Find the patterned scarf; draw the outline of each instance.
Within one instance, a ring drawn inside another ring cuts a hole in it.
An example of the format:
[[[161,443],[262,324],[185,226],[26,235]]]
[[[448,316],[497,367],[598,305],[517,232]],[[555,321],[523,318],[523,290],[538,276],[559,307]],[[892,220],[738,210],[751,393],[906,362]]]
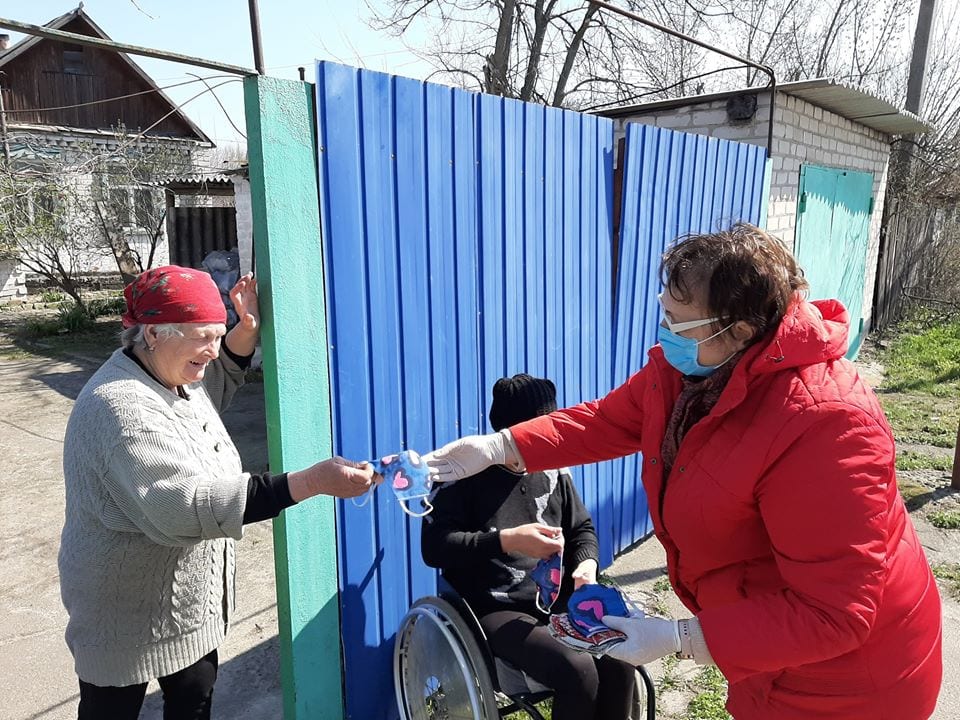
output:
[[[139,324],[192,323],[209,324],[225,324],[227,319],[225,306],[218,287],[209,274],[200,270],[171,265],[148,270],[142,273],[124,289],[127,309],[122,318],[123,325],[127,328]]]
[[[689,376],[682,377],[682,388],[668,420],[665,434],[661,447],[664,470],[664,480],[669,475],[683,439],[691,428],[699,421],[707,416],[716,404],[742,354],[738,354],[719,368],[712,374],[704,378]]]

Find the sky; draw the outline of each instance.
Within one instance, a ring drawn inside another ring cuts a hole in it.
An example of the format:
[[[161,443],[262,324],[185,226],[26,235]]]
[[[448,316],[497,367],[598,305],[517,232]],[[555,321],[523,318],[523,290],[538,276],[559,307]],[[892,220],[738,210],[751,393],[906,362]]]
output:
[[[371,28],[367,22],[372,14],[369,5],[382,8],[386,0],[259,0],[264,61],[269,75],[296,79],[298,66],[305,66],[307,80],[314,80],[316,59],[330,60],[419,79],[426,78],[434,69],[407,48],[428,44],[415,28],[403,41]],[[84,9],[113,40],[254,68],[247,0],[85,0]],[[242,142],[245,127],[241,83],[221,76],[209,84],[228,83],[214,90],[224,108],[208,92],[191,99],[206,88],[196,81],[164,90],[176,103],[185,103],[183,109],[220,147],[227,149]],[[0,0],[0,16],[41,25],[76,7],[74,0]],[[133,59],[162,87],[195,80],[189,73],[198,73],[208,77],[219,73],[134,55]],[[23,38],[20,33],[10,33],[12,43]],[[909,45],[912,32],[902,40]]]
[[[306,67],[306,80],[313,81],[315,60],[322,59],[423,79],[433,69],[405,47],[405,42],[370,28],[366,21],[372,14],[363,0],[259,0],[264,61],[268,75],[296,79],[298,66]],[[254,66],[247,0],[84,0],[83,10],[115,41],[170,51],[250,68]],[[214,90],[227,112],[207,93],[194,100],[189,99],[206,89],[200,82],[164,90],[176,103],[185,103],[184,112],[221,147],[235,145],[243,138],[230,122],[245,131],[241,83],[233,81]],[[76,0],[31,0],[27,2],[0,2],[0,17],[41,25],[76,8]],[[193,80],[190,71],[207,77],[220,74],[214,71],[137,56],[130,57],[162,87]],[[0,30],[11,35],[11,45],[24,37],[19,32]],[[212,87],[229,78],[208,81]]]

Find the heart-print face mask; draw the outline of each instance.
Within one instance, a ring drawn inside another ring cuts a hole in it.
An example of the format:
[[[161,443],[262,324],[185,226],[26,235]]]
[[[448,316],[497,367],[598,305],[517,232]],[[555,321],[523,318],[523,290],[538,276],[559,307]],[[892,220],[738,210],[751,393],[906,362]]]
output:
[[[422,460],[419,454],[410,449],[396,454],[386,456],[377,461],[373,461],[374,471],[383,476],[385,482],[394,492],[404,512],[413,517],[423,517],[432,512],[433,507],[426,499],[431,494],[432,483],[429,467]],[[415,513],[409,510],[407,503],[416,499],[423,499],[426,510],[421,513]]]
[[[625,599],[621,591],[613,587],[597,584],[589,584],[582,586],[573,593],[568,602],[568,616],[572,624],[585,635],[589,636],[601,630],[607,629],[601,619],[606,615],[628,617],[630,613]]]
[[[541,559],[530,573],[531,577],[537,585],[538,591],[535,601],[538,609],[548,615],[559,594],[562,581],[562,551],[547,558]]]

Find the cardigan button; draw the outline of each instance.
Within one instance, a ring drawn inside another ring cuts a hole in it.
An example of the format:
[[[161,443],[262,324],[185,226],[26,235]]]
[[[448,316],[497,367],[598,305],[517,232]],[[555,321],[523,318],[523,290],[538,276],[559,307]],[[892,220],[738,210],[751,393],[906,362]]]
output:
[[[685,472],[685,466],[681,466],[679,469],[681,473]]]
[[[650,462],[652,463],[650,464],[655,464],[657,463],[657,459],[655,458],[651,458]]]
[[[216,444],[215,442],[214,449],[217,453],[218,452],[220,451],[221,446],[220,442],[217,442]]]
[[[520,488],[521,495],[522,494],[526,494],[527,492],[527,488],[525,485],[521,485]]]

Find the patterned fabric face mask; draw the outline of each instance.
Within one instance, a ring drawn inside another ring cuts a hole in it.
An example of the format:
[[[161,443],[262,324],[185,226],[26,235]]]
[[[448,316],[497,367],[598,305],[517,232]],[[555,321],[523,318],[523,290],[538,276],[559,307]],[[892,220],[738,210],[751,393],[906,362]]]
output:
[[[386,456],[377,461],[371,461],[374,471],[384,477],[384,481],[393,491],[403,511],[413,517],[423,517],[432,512],[433,507],[427,499],[431,492],[432,482],[429,469],[416,451],[409,450]],[[411,512],[407,502],[422,498],[426,510],[421,513]],[[359,507],[365,505],[369,499],[368,497]]]
[[[601,619],[606,615],[625,617],[630,615],[626,601],[621,591],[613,587],[597,584],[589,584],[582,586],[572,594],[568,602],[568,616],[570,621],[579,631],[588,636],[606,628]]]
[[[538,586],[538,591],[535,601],[538,609],[548,615],[559,594],[562,581],[562,551],[540,560],[531,572],[531,577]]]

